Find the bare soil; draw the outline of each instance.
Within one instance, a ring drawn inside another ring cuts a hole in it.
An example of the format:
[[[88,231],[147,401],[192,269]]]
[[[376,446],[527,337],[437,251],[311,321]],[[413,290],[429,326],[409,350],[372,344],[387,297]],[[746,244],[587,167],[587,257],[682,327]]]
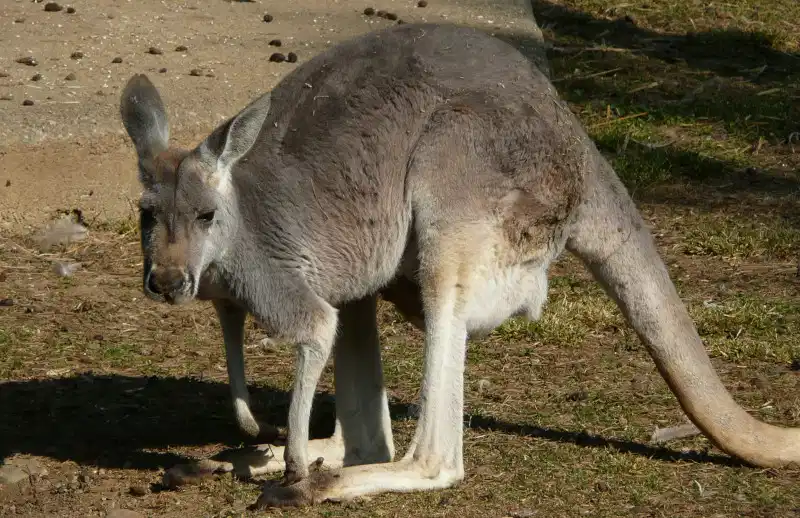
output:
[[[258,494],[258,483],[224,476],[173,492],[158,485],[164,467],[243,444],[230,408],[221,336],[210,305],[162,306],[143,299],[140,290],[141,259],[132,208],[138,194],[134,155],[117,118],[121,85],[134,73],[147,72],[164,94],[176,142],[190,146],[297,65],[268,61],[272,52],[297,52],[300,63],[339,40],[396,22],[362,14],[367,6],[392,12],[405,21],[449,21],[485,27],[530,50],[529,26],[518,3],[483,0],[432,0],[422,9],[413,1],[296,0],[292,2],[75,0],[56,12],[45,12],[43,2],[8,0],[0,4],[0,308],[0,459],[11,465],[29,460],[45,470],[0,488],[0,516],[104,516],[116,509],[130,509],[144,516],[243,516]],[[634,192],[723,380],[743,406],[764,421],[800,427],[800,308],[796,270],[800,240],[800,151],[799,10],[794,0],[716,3],[651,1],[624,4],[595,0],[552,2],[541,0],[533,8],[549,42],[555,82]],[[467,363],[466,478],[456,489],[418,494],[382,495],[367,501],[261,514],[269,516],[787,516],[800,515],[799,470],[760,470],[740,464],[699,436],[655,447],[646,442],[655,427],[685,422],[678,405],[630,328],[578,262],[567,256],[552,269],[550,302],[541,323],[510,322],[486,339],[471,344]],[[421,376],[421,335],[386,305],[381,306],[381,331],[396,441],[401,454],[416,424],[412,412]],[[255,412],[265,421],[285,425],[293,351],[282,344],[261,345],[262,332],[249,324],[247,366]],[[48,252],[38,251],[34,237],[54,216],[80,208],[90,232],[85,240]],[[323,379],[312,425],[314,436],[329,435],[333,424],[330,371]],[[52,271],[56,262],[81,263],[75,275],[61,278]],[[39,64],[30,67],[15,60],[30,56]]]

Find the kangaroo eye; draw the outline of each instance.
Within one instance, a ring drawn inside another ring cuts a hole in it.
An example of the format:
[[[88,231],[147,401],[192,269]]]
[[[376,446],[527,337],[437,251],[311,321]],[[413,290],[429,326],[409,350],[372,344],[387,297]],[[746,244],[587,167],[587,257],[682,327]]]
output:
[[[215,215],[215,211],[207,211],[209,212],[204,212],[198,215],[197,220],[205,223],[209,223],[213,221]]]

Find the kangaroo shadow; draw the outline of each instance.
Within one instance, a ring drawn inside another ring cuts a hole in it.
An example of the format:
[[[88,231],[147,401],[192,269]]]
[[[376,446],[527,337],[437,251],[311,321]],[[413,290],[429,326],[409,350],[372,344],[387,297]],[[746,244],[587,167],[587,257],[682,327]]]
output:
[[[618,174],[639,201],[675,204],[703,210],[743,203],[736,196],[757,196],[787,217],[788,224],[799,226],[796,203],[784,203],[800,193],[800,176],[796,171],[800,159],[791,159],[793,147],[800,154],[800,54],[778,51],[768,33],[733,29],[703,31],[684,34],[666,34],[639,27],[633,19],[611,9],[596,15],[544,0],[532,0],[534,15],[552,48],[547,52],[558,93],[567,101],[596,113],[611,110],[614,119],[644,113],[649,120],[679,133],[675,138],[664,136],[654,143],[636,141],[626,124],[610,124],[594,134],[598,147],[611,156]],[[749,167],[748,150],[733,158],[719,159],[681,145],[680,132],[689,125],[708,130],[707,142],[736,139],[790,158],[784,163],[762,169]],[[504,32],[501,37],[521,49],[537,43],[522,33]],[[662,186],[691,185],[677,194]]]
[[[712,72],[722,76],[740,76],[744,70],[767,66],[753,81],[761,84],[774,80],[784,81],[788,76],[797,74],[800,66],[800,54],[774,49],[774,36],[762,31],[744,31],[734,28],[691,31],[684,34],[667,34],[640,27],[632,17],[625,14],[623,5],[606,9],[603,18],[546,0],[531,0],[534,15],[539,25],[554,33],[558,39],[569,41],[581,41],[596,44],[604,43],[609,46],[631,50],[670,63],[683,61],[693,69]]]
[[[188,461],[185,456],[167,451],[171,449],[221,444],[229,448],[240,447],[244,441],[234,422],[227,383],[184,378],[84,374],[66,378],[6,382],[0,386],[0,460],[17,453],[45,456],[58,460],[111,468],[157,469]],[[471,427],[542,438],[549,441],[589,447],[612,448],[619,451],[667,461],[687,460],[725,465],[740,465],[734,458],[699,452],[683,453],[669,449],[568,431],[505,423],[491,418],[468,416],[467,421]],[[290,395],[283,391],[268,387],[250,386],[254,413],[264,422],[285,427]],[[328,394],[319,394],[315,402],[311,427],[312,437],[327,437],[333,432],[335,411],[332,399]],[[390,409],[394,420],[409,416],[409,404],[393,402]]]

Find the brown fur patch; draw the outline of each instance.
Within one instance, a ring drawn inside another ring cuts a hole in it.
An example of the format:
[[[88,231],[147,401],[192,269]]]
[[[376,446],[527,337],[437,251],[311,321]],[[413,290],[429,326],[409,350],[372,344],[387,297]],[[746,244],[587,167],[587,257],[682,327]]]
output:
[[[173,183],[177,180],[176,175],[179,166],[189,153],[189,151],[178,148],[170,148],[155,156],[153,160],[153,177],[156,183]]]
[[[187,261],[188,249],[188,243],[187,236],[178,228],[174,228],[174,225],[168,223],[165,225],[158,225],[154,230],[154,234],[151,239],[151,255],[156,265],[161,268],[168,267],[183,269]]]

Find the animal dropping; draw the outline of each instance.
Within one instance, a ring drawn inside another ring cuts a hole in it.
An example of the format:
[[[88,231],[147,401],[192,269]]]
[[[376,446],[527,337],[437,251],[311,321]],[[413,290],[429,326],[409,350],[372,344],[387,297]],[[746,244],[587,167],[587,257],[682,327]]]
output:
[[[212,301],[221,326],[235,418],[241,430],[255,438],[265,430],[251,411],[243,355],[246,317],[249,313],[272,336],[296,346],[297,355],[285,444],[252,448],[168,469],[164,485],[180,485],[221,471],[255,475],[283,471],[282,485],[265,485],[255,507],[289,506],[353,499],[386,492],[425,491],[452,487],[464,478],[463,436],[464,366],[468,337],[486,335],[511,317],[539,319],[547,298],[549,266],[566,250],[578,257],[617,305],[637,333],[691,421],[721,449],[756,466],[776,468],[800,463],[800,430],[762,423],[737,404],[719,379],[643,219],[620,179],[544,73],[514,47],[477,29],[438,24],[403,24],[350,39],[291,70],[274,89],[252,100],[192,150],[171,147],[167,113],[157,88],[141,73],[127,82],[119,104],[122,121],[135,147],[142,193],[139,203],[143,261],[142,290],[151,299],[176,305],[197,299]],[[377,296],[389,301],[424,334],[424,359],[416,431],[402,461],[396,463],[377,321]],[[337,427],[331,438],[309,440],[311,409],[319,378],[333,354]]]
[[[23,64],[29,66],[37,66],[38,62],[34,57],[30,56],[24,56],[26,57],[21,57],[16,59],[16,63]]]

